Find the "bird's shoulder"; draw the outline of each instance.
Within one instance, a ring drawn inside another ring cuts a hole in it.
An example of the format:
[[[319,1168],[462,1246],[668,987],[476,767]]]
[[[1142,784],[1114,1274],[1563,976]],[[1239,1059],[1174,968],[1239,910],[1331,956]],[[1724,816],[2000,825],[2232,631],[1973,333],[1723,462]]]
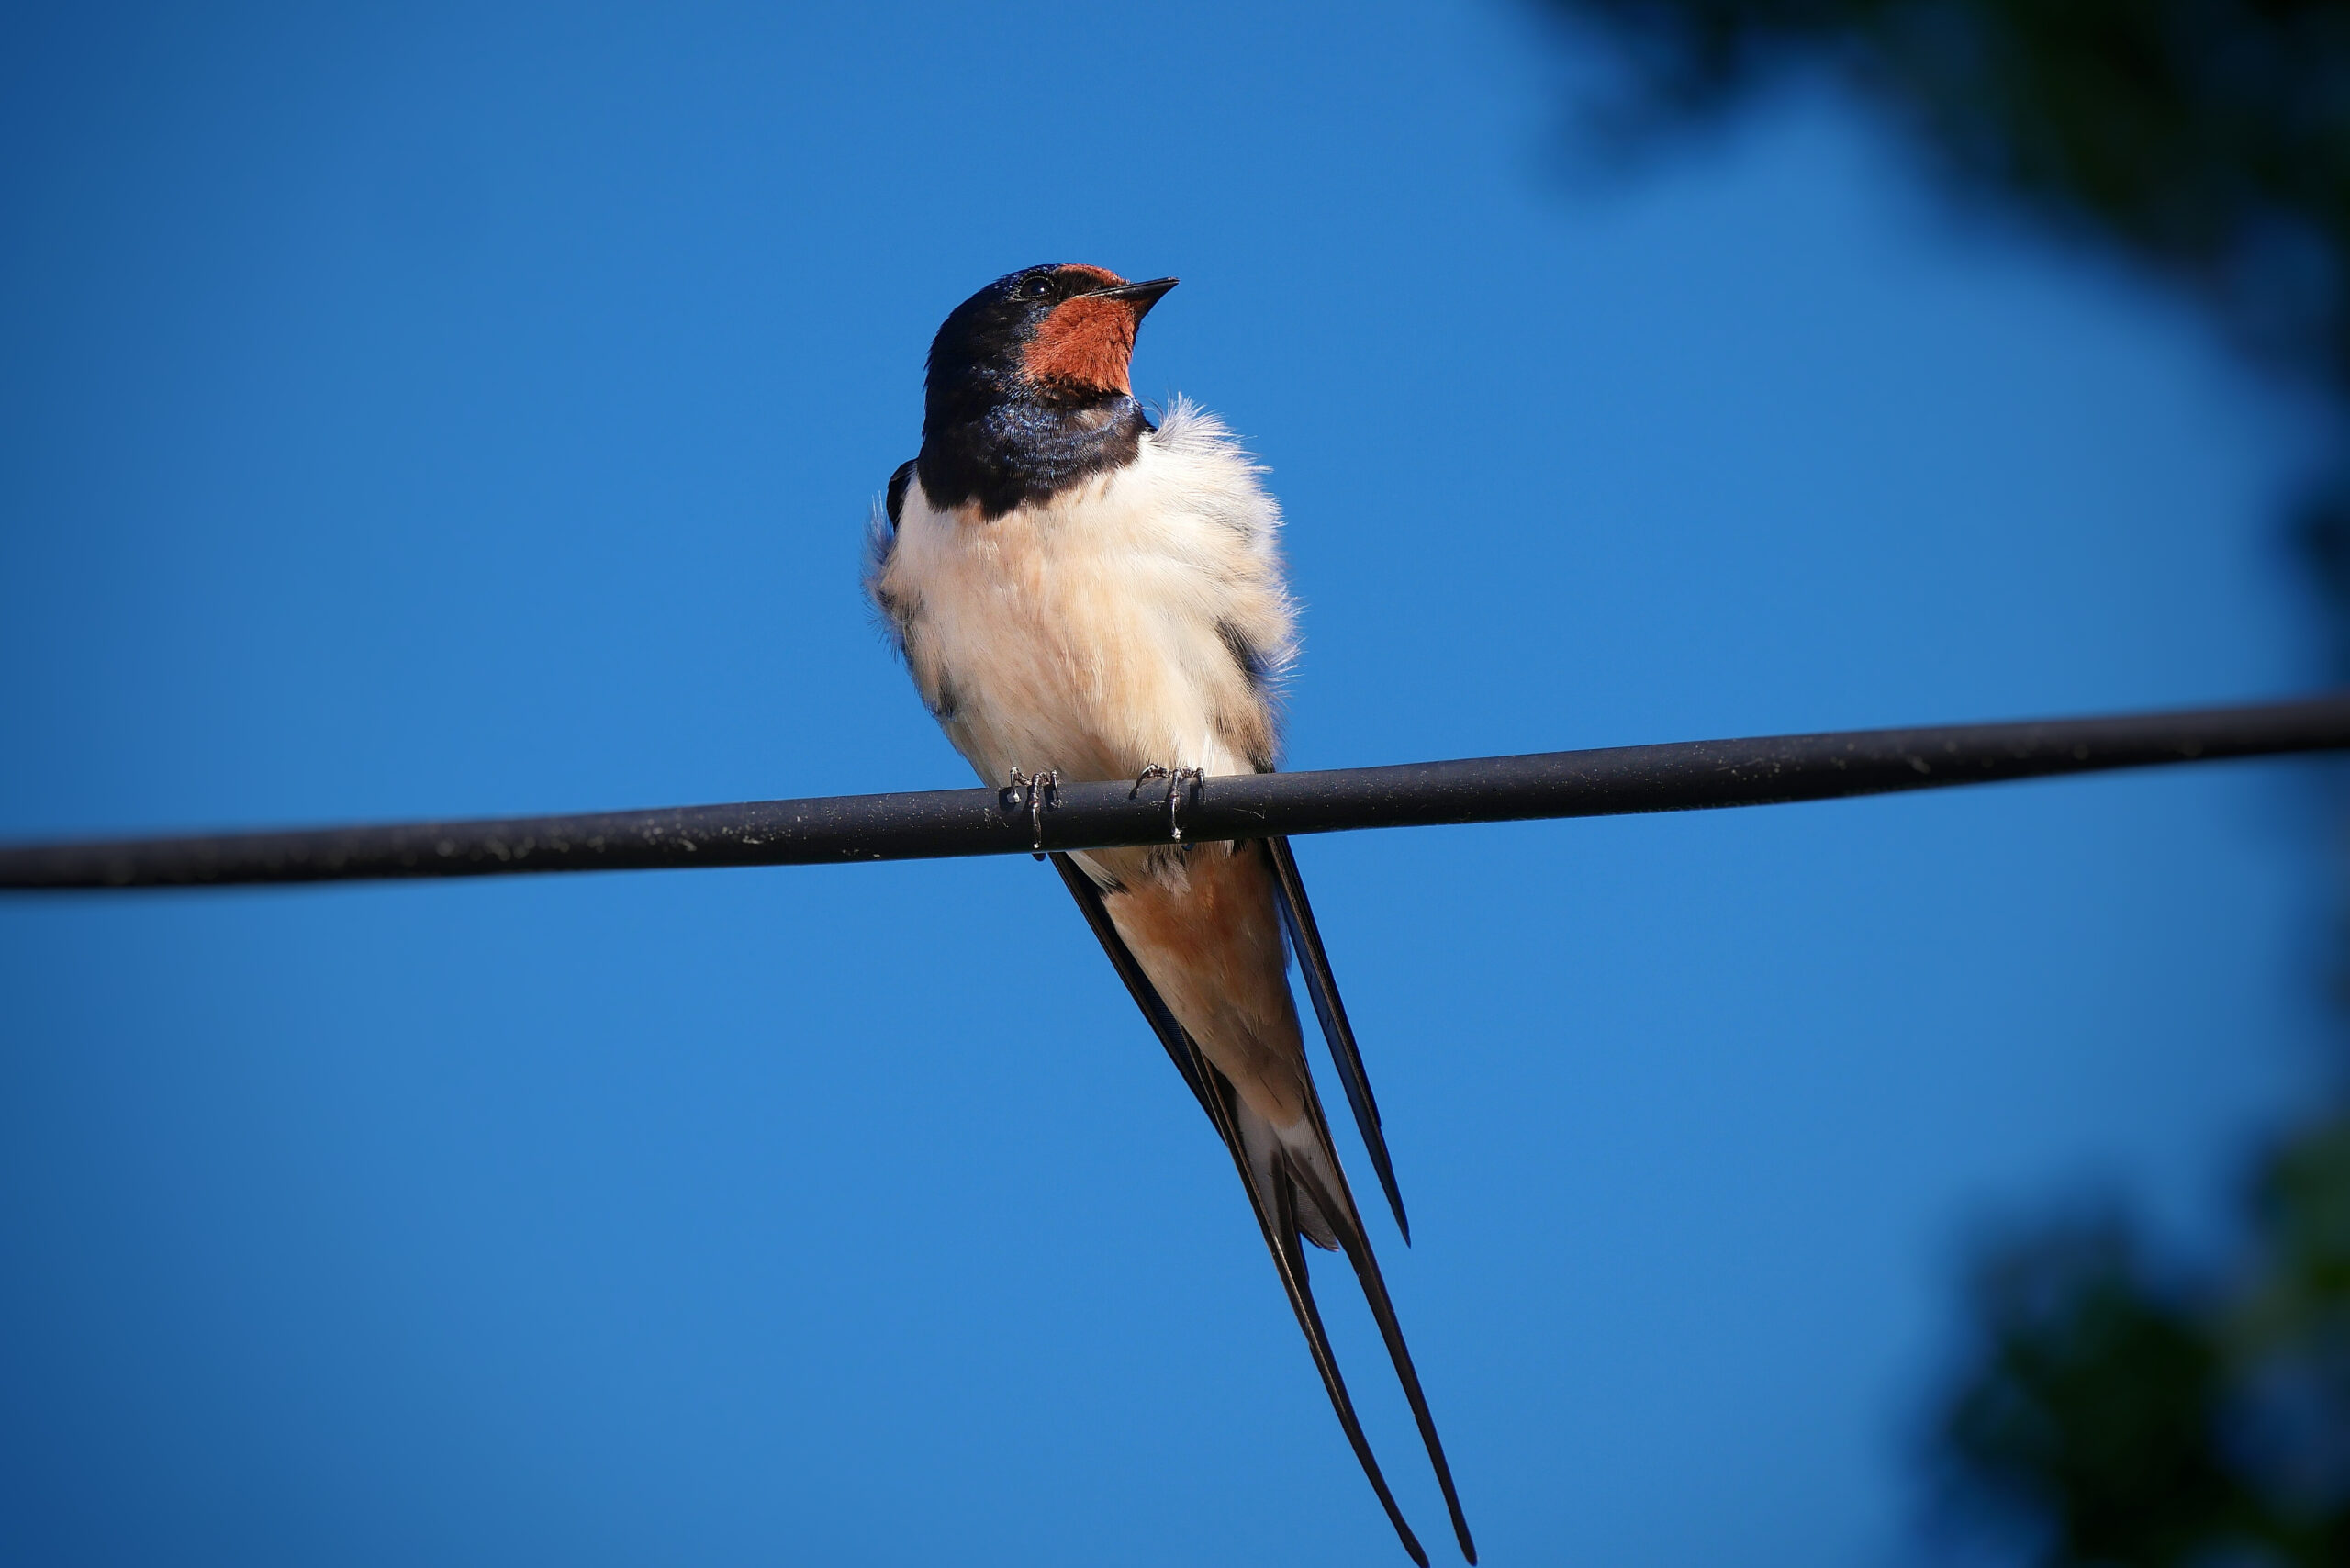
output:
[[[900,526],[907,491],[915,475],[918,459],[910,459],[899,466],[893,473],[887,486],[885,504],[887,516],[890,528],[894,531]]]

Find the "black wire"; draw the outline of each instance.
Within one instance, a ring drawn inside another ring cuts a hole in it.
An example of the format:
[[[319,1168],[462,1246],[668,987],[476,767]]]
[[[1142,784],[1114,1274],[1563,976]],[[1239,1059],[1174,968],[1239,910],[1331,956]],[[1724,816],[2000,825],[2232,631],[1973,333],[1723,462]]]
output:
[[[2098,718],[1707,741],[1311,772],[1216,777],[1182,794],[1177,817],[1187,842],[1395,827],[1761,805],[2185,762],[2350,748],[2350,694],[2287,704]],[[1030,852],[1037,846],[1024,790],[976,789],[554,816],[0,846],[0,890],[162,887],[845,862]],[[1038,818],[1046,851],[1168,842],[1170,818],[1164,791],[1120,783],[1061,783]]]

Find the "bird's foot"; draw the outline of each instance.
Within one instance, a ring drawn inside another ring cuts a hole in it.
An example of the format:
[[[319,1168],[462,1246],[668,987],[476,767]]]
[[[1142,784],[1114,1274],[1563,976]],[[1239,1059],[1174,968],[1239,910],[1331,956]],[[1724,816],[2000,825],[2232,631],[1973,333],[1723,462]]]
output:
[[[1180,844],[1182,836],[1180,821],[1180,807],[1185,798],[1187,784],[1193,798],[1203,791],[1205,776],[1203,769],[1194,767],[1169,767],[1154,763],[1147,766],[1136,780],[1129,793],[1130,800],[1137,795],[1143,784],[1155,778],[1164,778],[1167,783],[1165,801],[1171,840]]]
[[[1042,814],[1048,807],[1058,803],[1058,769],[1041,770],[1034,776],[1024,775],[1017,766],[1009,768],[1008,783],[1003,793],[1006,806],[1015,807],[1024,802],[1029,814],[1032,830],[1032,853],[1036,859],[1043,860],[1042,837]]]

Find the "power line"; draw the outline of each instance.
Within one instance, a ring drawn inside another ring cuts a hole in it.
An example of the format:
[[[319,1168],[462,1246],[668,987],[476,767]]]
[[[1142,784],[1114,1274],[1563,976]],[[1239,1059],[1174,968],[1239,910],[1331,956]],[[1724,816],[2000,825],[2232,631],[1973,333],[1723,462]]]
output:
[[[506,819],[397,823],[293,831],[0,846],[0,890],[174,887],[610,870],[837,863],[1165,844],[1174,824],[1186,841],[1774,804],[2194,761],[2350,748],[2350,693],[2287,704],[2078,719],[1705,741],[1296,773],[1219,777],[1175,789],[1162,783],[1068,783],[1033,801],[1025,789],[974,789]]]

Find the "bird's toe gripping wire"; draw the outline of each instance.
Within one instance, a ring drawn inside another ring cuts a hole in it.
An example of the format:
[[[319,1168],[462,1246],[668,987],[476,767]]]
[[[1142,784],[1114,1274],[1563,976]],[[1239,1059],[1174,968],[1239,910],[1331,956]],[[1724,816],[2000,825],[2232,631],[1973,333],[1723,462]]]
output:
[[[1024,775],[1020,767],[1013,766],[1009,770],[1004,804],[1011,809],[1024,803],[1029,816],[1032,832],[1032,856],[1040,861],[1046,857],[1042,843],[1043,812],[1058,802],[1058,769],[1043,769],[1033,776]]]
[[[1188,796],[1194,799],[1203,791],[1206,774],[1203,768],[1195,767],[1169,767],[1154,763],[1146,766],[1129,790],[1129,799],[1136,798],[1143,784],[1156,778],[1165,779],[1167,783],[1165,801],[1171,841],[1181,843],[1182,835],[1180,821],[1180,807]]]

